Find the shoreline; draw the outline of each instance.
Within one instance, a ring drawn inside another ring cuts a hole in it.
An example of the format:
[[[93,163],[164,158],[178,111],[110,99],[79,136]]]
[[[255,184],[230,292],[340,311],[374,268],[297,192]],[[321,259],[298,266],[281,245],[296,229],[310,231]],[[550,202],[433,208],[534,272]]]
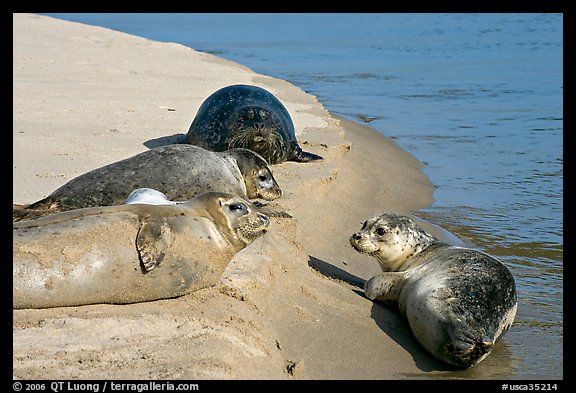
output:
[[[302,148],[325,157],[324,161],[304,164],[291,162],[270,166],[285,195],[274,203],[293,213],[293,221],[274,220],[268,234],[235,256],[218,285],[175,299],[120,306],[106,305],[13,311],[13,377],[19,379],[378,379],[429,378],[446,368],[417,345],[399,314],[365,299],[360,284],[379,271],[376,263],[348,247],[348,236],[359,228],[360,222],[385,210],[409,214],[432,204],[434,188],[421,170],[423,164],[376,130],[330,114],[315,97],[288,82],[255,73],[241,65],[173,43],[162,43],[103,28],[29,14],[14,14],[13,204],[35,202],[78,175],[138,153],[186,131],[201,102],[216,89],[234,83],[256,84],[272,92],[285,104],[293,119]],[[443,239],[447,233],[418,219],[426,230]]]

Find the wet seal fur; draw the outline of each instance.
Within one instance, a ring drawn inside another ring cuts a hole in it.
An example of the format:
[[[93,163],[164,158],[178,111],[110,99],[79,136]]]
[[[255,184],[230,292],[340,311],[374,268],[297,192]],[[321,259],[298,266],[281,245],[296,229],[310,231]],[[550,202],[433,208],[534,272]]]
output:
[[[270,216],[284,216],[282,211],[254,205],[240,197],[223,193],[209,192],[177,205],[156,205],[138,204],[78,209],[13,224],[13,309],[73,306],[102,303],[123,304],[177,297],[216,284],[233,256],[266,232],[270,224]]]
[[[384,213],[365,222],[361,230],[351,235],[350,242],[356,251],[376,258],[384,272],[368,280],[364,285],[365,294],[369,299],[399,308],[400,313],[406,317],[414,335],[423,347],[437,358],[449,364],[464,368],[476,365],[490,354],[497,339],[510,328],[516,315],[517,301],[515,282],[511,273],[500,261],[480,251],[454,246],[441,242],[423,230],[409,217]]]
[[[265,89],[256,86],[246,85],[231,85],[218,90],[209,96],[201,105],[186,135],[180,139],[178,143],[197,145],[213,151],[222,151],[234,148],[247,148],[257,152],[271,165],[288,161],[305,162],[322,159],[319,155],[303,151],[299,145],[296,137],[293,123],[288,111],[276,97]]]
[[[27,220],[63,211],[88,207],[118,205],[122,204],[131,192],[138,188],[152,188],[164,193],[170,200],[188,200],[199,194],[212,191],[223,192],[251,199],[260,198],[267,200],[273,200],[282,196],[283,192],[277,183],[267,162],[258,154],[248,149],[234,149],[223,152],[215,152],[191,145],[168,145],[149,150],[120,161],[101,167],[74,178],[43,199],[26,206],[17,205],[13,206],[13,221]]]

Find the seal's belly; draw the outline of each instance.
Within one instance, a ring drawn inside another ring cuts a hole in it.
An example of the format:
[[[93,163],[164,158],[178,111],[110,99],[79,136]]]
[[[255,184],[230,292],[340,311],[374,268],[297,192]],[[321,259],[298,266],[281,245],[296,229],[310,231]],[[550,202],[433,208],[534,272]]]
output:
[[[13,308],[40,308],[105,303],[123,304],[182,296],[192,290],[216,284],[233,252],[208,218],[189,219],[185,217],[172,224],[174,238],[159,266],[149,273],[143,273],[135,243],[140,224],[136,217],[128,213],[118,213],[109,217],[103,216],[84,217],[80,220],[70,220],[46,226],[14,229],[13,242]]]
[[[15,229],[13,239],[13,291],[15,308],[25,308],[29,307],[79,304],[94,300],[98,301],[110,296],[106,291],[110,289],[110,282],[119,281],[118,275],[124,275],[127,270],[139,272],[138,256],[133,242],[139,223],[135,218],[109,219],[101,217],[97,220],[90,216],[90,219],[68,221],[52,225],[29,228]]]

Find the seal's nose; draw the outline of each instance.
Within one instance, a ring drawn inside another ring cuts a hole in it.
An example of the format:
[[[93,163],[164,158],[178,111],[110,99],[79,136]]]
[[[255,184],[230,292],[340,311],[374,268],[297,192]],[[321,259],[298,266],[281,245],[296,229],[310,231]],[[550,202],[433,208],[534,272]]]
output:
[[[357,241],[358,239],[359,241],[361,239],[361,235],[359,233],[355,233],[352,235],[352,239]]]
[[[261,221],[264,225],[269,225],[269,220],[268,216],[267,216],[263,214],[259,213],[259,217]]]
[[[263,123],[255,122],[253,125],[253,127],[256,131],[260,133],[266,129],[266,125]],[[262,137],[262,135],[258,135],[261,137]]]

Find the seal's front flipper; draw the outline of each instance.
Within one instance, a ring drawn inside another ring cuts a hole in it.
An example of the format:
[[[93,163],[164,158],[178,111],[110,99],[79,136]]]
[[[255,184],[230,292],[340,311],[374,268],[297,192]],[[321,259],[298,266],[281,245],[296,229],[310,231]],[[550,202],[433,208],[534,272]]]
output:
[[[323,160],[323,157],[309,152],[303,151],[303,150],[299,148],[295,150],[293,155],[288,159],[289,161],[302,162],[306,162],[318,160]]]
[[[164,257],[173,240],[173,235],[170,228],[164,220],[158,219],[154,219],[149,217],[143,221],[136,238],[136,246],[139,256],[143,273],[147,273],[153,270],[160,264]]]
[[[401,291],[404,286],[406,281],[405,272],[386,272],[375,276],[365,282],[364,289],[365,294],[368,299],[381,302],[388,305],[393,305],[397,304]]]

